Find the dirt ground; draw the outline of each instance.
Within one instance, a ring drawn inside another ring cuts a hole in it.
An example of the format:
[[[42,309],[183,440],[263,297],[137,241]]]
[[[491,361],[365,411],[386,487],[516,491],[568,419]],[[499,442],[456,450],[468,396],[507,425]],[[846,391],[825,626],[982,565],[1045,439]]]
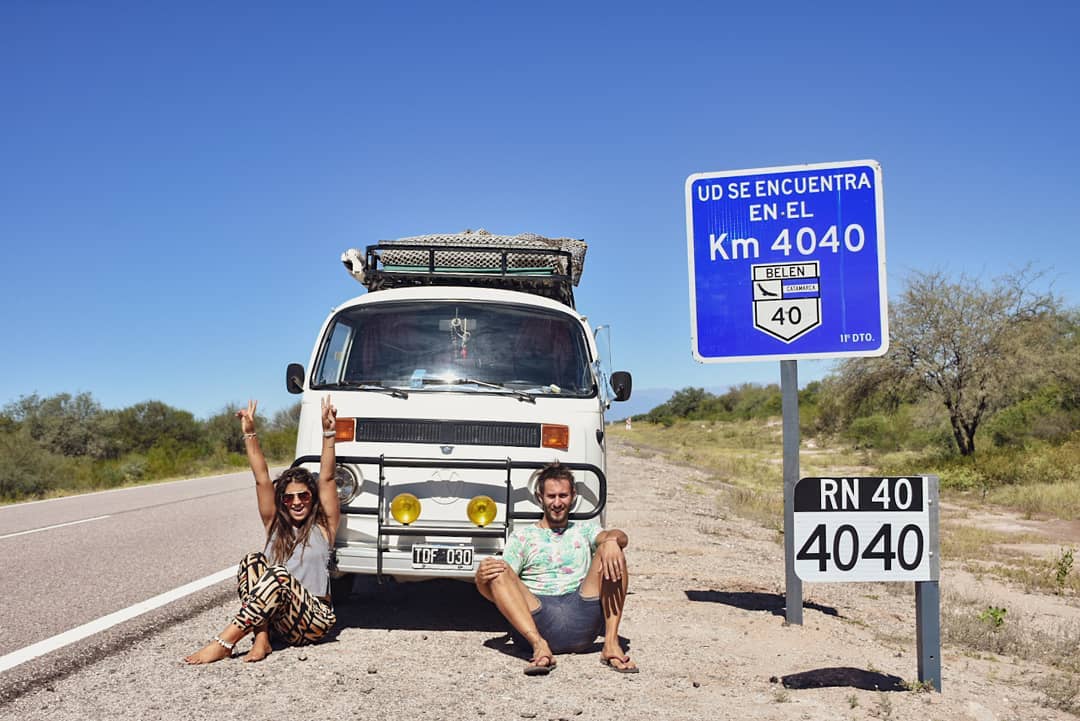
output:
[[[307,648],[279,648],[264,662],[248,665],[235,658],[205,667],[185,667],[179,660],[217,632],[234,609],[232,600],[127,644],[71,675],[29,690],[0,708],[0,718],[59,721],[65,719],[246,719],[269,717],[356,719],[824,719],[969,719],[973,721],[1076,718],[1047,705],[1039,685],[1052,671],[1036,663],[946,646],[943,655],[943,693],[908,690],[917,677],[914,594],[911,584],[805,584],[803,626],[784,625],[783,552],[776,532],[735,517],[717,505],[717,491],[704,475],[614,440],[609,461],[609,524],[628,531],[631,587],[622,633],[642,673],[622,676],[600,665],[597,652],[562,657],[550,677],[524,677],[524,661],[508,652],[500,618],[469,584],[457,582],[402,584],[338,600],[339,628],[329,641]],[[946,559],[942,576],[943,597],[1004,599],[1012,614],[1023,613],[1047,627],[1075,623],[1080,616],[1071,599],[1030,594],[966,572]]]

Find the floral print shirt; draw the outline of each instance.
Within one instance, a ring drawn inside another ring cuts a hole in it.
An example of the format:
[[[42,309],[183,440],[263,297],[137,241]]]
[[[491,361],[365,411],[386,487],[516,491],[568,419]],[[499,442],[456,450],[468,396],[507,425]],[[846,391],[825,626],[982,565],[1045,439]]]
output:
[[[602,530],[598,524],[587,522],[570,522],[565,529],[548,529],[533,525],[516,528],[508,539],[503,554],[503,559],[519,576],[529,590],[538,595],[562,595],[576,590],[588,572],[596,546],[596,538]]]

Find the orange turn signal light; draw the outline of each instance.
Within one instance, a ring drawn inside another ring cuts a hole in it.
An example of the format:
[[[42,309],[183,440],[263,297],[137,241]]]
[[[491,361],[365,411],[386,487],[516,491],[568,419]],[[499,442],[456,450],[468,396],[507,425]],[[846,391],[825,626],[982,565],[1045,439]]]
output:
[[[350,442],[355,439],[355,432],[356,418],[337,418],[335,421],[335,440]]]
[[[565,451],[568,449],[569,441],[569,429],[567,425],[549,424],[543,424],[541,428],[542,439],[541,446],[545,448],[552,448]]]

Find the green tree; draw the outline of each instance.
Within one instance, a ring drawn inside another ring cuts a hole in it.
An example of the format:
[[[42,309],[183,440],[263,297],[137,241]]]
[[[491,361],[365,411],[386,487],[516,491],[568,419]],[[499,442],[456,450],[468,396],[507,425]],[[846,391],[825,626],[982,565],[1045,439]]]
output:
[[[701,388],[686,387],[675,392],[669,400],[653,409],[647,414],[646,419],[651,422],[661,422],[667,424],[663,419],[697,417],[709,401],[716,397]]]
[[[208,449],[225,448],[228,452],[244,454],[245,450],[239,421],[236,416],[239,406],[231,403],[225,406],[221,411],[202,422],[203,433]]]
[[[50,452],[32,439],[24,428],[17,432],[0,432],[0,499],[18,501],[29,497],[40,496],[55,488],[64,487],[70,483],[75,473],[75,461]]]
[[[22,397],[4,407],[3,414],[8,420],[6,426],[20,428],[47,451],[65,456],[79,456],[88,455],[99,431],[96,422],[103,412],[100,405],[90,394],[85,392],[73,396],[66,392],[43,398],[35,394]]]
[[[1033,285],[1041,277],[1027,270],[994,279],[987,288],[963,274],[954,282],[939,272],[915,272],[897,301],[890,307],[890,351],[881,358],[848,360],[839,367],[850,399],[857,403],[876,405],[910,398],[915,391],[930,392],[945,405],[954,441],[961,456],[974,455],[976,432],[989,415],[1031,390],[1048,377],[1049,359],[1057,357],[1059,342],[1060,302],[1052,294],[1034,291]]]
[[[278,431],[287,431],[296,432],[299,426],[301,407],[301,402],[299,401],[275,413],[271,422],[271,429]]]
[[[134,452],[146,453],[162,439],[169,439],[181,445],[194,445],[199,443],[202,438],[201,428],[191,413],[174,408],[160,401],[146,401],[123,409],[117,412],[115,432],[117,444],[122,453]]]

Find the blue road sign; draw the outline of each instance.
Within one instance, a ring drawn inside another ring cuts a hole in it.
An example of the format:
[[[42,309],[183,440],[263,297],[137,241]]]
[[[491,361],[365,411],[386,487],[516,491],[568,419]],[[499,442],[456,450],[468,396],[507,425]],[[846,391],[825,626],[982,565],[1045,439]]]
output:
[[[693,174],[686,180],[686,203],[692,344],[695,359],[706,362],[800,359],[883,355],[888,349],[883,196],[881,165],[874,160],[857,161]]]

